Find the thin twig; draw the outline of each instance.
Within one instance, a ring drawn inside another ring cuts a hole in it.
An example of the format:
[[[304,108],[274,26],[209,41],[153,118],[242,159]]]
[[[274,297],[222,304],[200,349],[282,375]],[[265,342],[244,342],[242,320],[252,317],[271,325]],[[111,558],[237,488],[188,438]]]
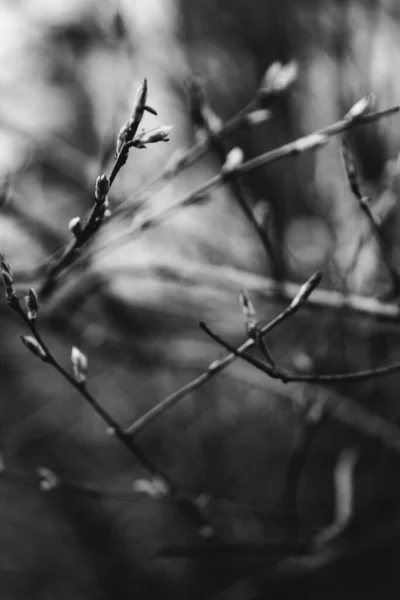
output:
[[[10,307],[24,322],[32,334],[33,338],[21,338],[25,345],[36,355],[51,366],[83,397],[86,402],[107,425],[110,433],[117,439],[154,478],[161,479],[165,484],[168,493],[186,520],[192,524],[198,533],[204,537],[215,538],[215,531],[204,511],[198,503],[180,490],[170,477],[159,468],[145,455],[132,438],[126,435],[122,428],[108,412],[86,388],[86,377],[79,372],[72,376],[58,361],[53,354],[37,329],[36,322],[36,315],[38,308],[37,296],[32,289],[27,297],[27,314],[22,308],[15,290],[12,272],[9,265],[5,262],[4,257],[0,255],[1,270],[6,293],[6,298]],[[87,358],[81,355],[85,362]]]
[[[135,435],[142,429],[157,417],[190,393],[228,366],[239,356],[244,352],[254,346],[256,342],[252,339],[249,339],[228,355],[211,363],[206,371],[178,390],[157,404],[125,430],[125,433],[129,435]],[[291,304],[287,307],[271,321],[260,329],[260,334],[263,336],[274,329],[303,306],[304,302],[298,298],[303,296],[305,287],[301,286]],[[320,280],[321,274],[317,271],[305,285],[312,283],[312,285],[317,284]],[[308,289],[304,292],[307,293]]]
[[[391,116],[400,111],[400,105],[391,108],[362,116],[357,119],[343,119],[335,123],[273,150],[267,152],[259,156],[244,162],[233,169],[235,174],[240,174],[287,157],[299,155],[309,151],[315,151],[325,145],[335,136],[351,128],[366,124]],[[125,242],[130,242],[139,237],[147,230],[156,227],[184,208],[205,202],[205,195],[224,184],[227,176],[222,172],[211,178],[192,192],[185,195],[174,203],[151,216],[136,220],[136,225],[131,227],[114,238],[96,246],[96,248],[89,249],[84,256],[77,258],[75,266],[90,258],[104,253],[108,254],[113,247],[119,248]]]
[[[214,151],[220,162],[220,167],[224,172],[224,167],[229,159],[229,156],[225,149],[223,140],[219,135],[218,129],[214,129],[211,117],[211,110],[207,103],[204,88],[198,78],[192,78],[190,85],[189,99],[191,103],[191,114],[195,125],[205,132],[208,143],[210,149]],[[243,213],[255,231],[261,242],[269,260],[274,278],[279,280],[282,274],[275,251],[270,241],[266,232],[258,223],[251,208],[248,203],[245,192],[238,175],[234,170],[225,171],[226,182]]]
[[[231,364],[238,357],[255,345],[255,340],[249,339],[237,348],[231,347],[230,353],[222,358],[212,362],[204,372],[159,402],[126,429],[126,433],[134,435],[167,410],[196,389],[202,385]],[[292,313],[287,308],[269,323],[261,328],[261,334],[265,335],[276,327]],[[390,305],[383,305],[391,308],[382,311],[381,315],[391,314],[392,308],[397,319],[400,316],[399,307]],[[383,372],[377,374],[382,376],[390,373],[389,369],[393,369],[393,372],[398,372],[400,369],[398,364],[387,367],[382,367]],[[345,374],[362,380],[366,377],[370,376],[370,372],[366,371],[354,374]],[[347,298],[342,295],[336,294],[336,298],[339,296],[342,302],[336,302],[336,306],[341,308],[344,299],[346,301],[345,306],[349,306]],[[299,292],[299,288],[293,285],[293,292],[289,295],[294,298]],[[307,306],[318,293],[318,288],[308,299]],[[372,300],[372,304],[376,309],[377,303]],[[374,371],[376,375],[376,368]]]
[[[75,261],[83,246],[94,237],[102,224],[107,210],[107,195],[118,173],[127,160],[130,148],[146,110],[153,113],[158,114],[146,104],[147,96],[147,82],[145,78],[137,90],[132,113],[130,118],[123,126],[120,131],[117,142],[117,149],[113,166],[109,178],[104,174],[97,178],[95,190],[95,202],[84,226],[80,228],[60,256],[53,261],[48,268],[45,279],[39,290],[39,295],[43,298],[48,297],[55,287],[57,278],[65,270]]]
[[[316,535],[313,542],[316,549],[320,549],[330,543],[341,535],[349,525],[353,515],[354,491],[354,470],[358,457],[358,451],[354,448],[346,448],[340,454],[334,472],[334,489],[335,493],[334,514],[334,518],[332,523]]]
[[[322,374],[296,374],[277,367],[273,368],[265,364],[260,360],[252,355],[235,347],[212,331],[203,321],[200,326],[205,333],[220,345],[230,352],[241,358],[269,376],[275,379],[280,379],[283,383],[294,382],[309,382],[322,383],[345,382],[357,382],[369,379],[382,377],[400,372],[400,362],[396,362],[390,365],[375,368],[356,371],[348,373]]]
[[[287,483],[286,487],[289,506],[289,510],[291,517],[289,521],[289,530],[294,539],[298,539],[300,534],[299,497],[301,480],[304,472],[311,445],[320,427],[324,421],[327,415],[324,401],[320,399],[319,395],[315,393],[315,387],[311,388],[312,398],[308,397],[309,391],[305,389],[306,402],[306,406],[300,406],[300,419],[298,436],[295,435],[295,442],[289,460],[286,479]]]
[[[394,263],[390,252],[382,233],[379,220],[374,214],[371,208],[371,199],[362,193],[355,162],[349,146],[344,140],[342,143],[342,155],[346,173],[352,193],[357,200],[360,208],[367,218],[370,224],[371,229],[378,243],[384,263],[391,278],[393,289],[392,291],[394,298],[400,294],[400,274],[398,269]]]
[[[199,137],[194,144],[185,149],[177,150],[164,167],[151,179],[138,189],[119,205],[114,214],[119,215],[127,212],[131,212],[132,208],[136,212],[144,205],[149,196],[150,189],[155,192],[154,188],[183,173],[184,171],[197,162],[210,151],[210,141],[207,137],[201,138]],[[252,120],[250,112],[255,106],[255,102],[252,101],[238,113],[224,124],[220,130],[214,134],[216,138],[222,142],[230,137],[235,133],[247,128],[251,128],[269,119],[273,115],[266,110],[260,111],[264,113],[264,119]],[[135,203],[134,207],[128,206],[135,198]]]

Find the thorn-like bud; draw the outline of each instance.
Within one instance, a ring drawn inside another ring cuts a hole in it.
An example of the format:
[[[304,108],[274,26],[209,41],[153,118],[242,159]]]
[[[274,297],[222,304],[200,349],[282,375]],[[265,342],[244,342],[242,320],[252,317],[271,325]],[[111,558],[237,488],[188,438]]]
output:
[[[348,144],[343,140],[341,148],[342,157],[347,177],[352,192],[360,201],[362,198],[362,191],[361,193],[358,177],[356,166],[352,153]]]
[[[0,264],[2,277],[5,290],[5,294],[8,304],[11,305],[17,301],[17,295],[14,288],[14,284],[13,277],[10,265],[6,262],[4,256],[0,254]]]
[[[25,296],[25,302],[27,310],[28,319],[31,321],[36,321],[37,314],[39,307],[37,294],[33,288],[28,290],[28,295]]]
[[[259,322],[258,321],[255,309],[253,304],[247,295],[245,291],[240,292],[240,301],[242,309],[246,322],[246,330],[248,337],[254,339],[256,334],[257,327]]]
[[[288,63],[285,65],[277,61],[272,64],[267,70],[262,80],[258,93],[258,97],[262,100],[266,100],[278,95],[288,88],[297,78],[298,74],[298,67],[297,63],[293,61]]]
[[[305,303],[311,294],[314,290],[319,284],[323,276],[322,271],[318,270],[301,286],[298,292],[295,297],[290,304],[290,308],[293,309],[299,305]]]
[[[133,142],[134,145],[138,147],[142,147],[149,143],[164,142],[169,142],[169,135],[173,127],[174,126],[161,126],[163,127],[158,127],[149,131],[141,133]]]
[[[346,114],[343,119],[351,120],[355,120],[369,111],[375,99],[373,94],[369,92],[362,97],[359,101],[355,103],[352,107]]]
[[[74,217],[69,221],[68,226],[69,231],[74,235],[76,239],[79,239],[81,235],[83,230],[81,218],[79,217]]]
[[[225,175],[231,174],[233,172],[241,165],[244,159],[244,154],[240,147],[234,147],[228,154],[225,162],[222,168],[222,173]]]
[[[144,110],[156,116],[158,115],[157,111],[155,109],[148,105],[145,105],[144,108]]]
[[[71,352],[71,361],[73,369],[74,376],[77,383],[82,384],[86,382],[87,377],[88,361],[86,355],[81,352],[76,346],[73,346]]]
[[[102,174],[102,175],[97,177],[95,187],[95,198],[97,203],[105,203],[110,187],[110,182],[106,174]]]
[[[160,477],[154,477],[150,480],[144,479],[138,479],[134,482],[133,487],[133,491],[140,493],[144,493],[148,495],[153,498],[159,498],[168,495],[170,491],[169,486],[165,480]]]
[[[21,336],[21,340],[25,347],[36,356],[42,360],[47,362],[48,358],[47,353],[40,343],[32,336]]]
[[[37,473],[40,478],[39,486],[41,490],[46,492],[50,491],[59,485],[59,480],[55,473],[46,467],[41,466],[37,468]]]

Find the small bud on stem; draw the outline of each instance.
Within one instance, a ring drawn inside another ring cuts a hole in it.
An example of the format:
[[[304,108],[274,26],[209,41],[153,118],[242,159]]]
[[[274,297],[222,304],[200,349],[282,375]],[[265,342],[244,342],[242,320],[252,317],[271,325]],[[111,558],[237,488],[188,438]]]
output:
[[[33,288],[29,289],[28,294],[25,298],[25,302],[27,310],[28,315],[28,319],[31,321],[35,321],[37,316],[37,312],[39,308],[37,295],[34,289]]]
[[[298,292],[295,297],[290,304],[289,307],[291,309],[297,308],[297,306],[306,302],[308,298],[314,290],[319,284],[322,278],[323,274],[321,271],[317,271],[301,286]]]
[[[81,352],[78,348],[74,346],[71,351],[71,361],[74,375],[76,382],[83,385],[86,382],[87,378],[88,361],[86,355]]]
[[[33,354],[45,362],[49,359],[47,353],[40,343],[32,336],[21,336],[21,340],[27,349]]]

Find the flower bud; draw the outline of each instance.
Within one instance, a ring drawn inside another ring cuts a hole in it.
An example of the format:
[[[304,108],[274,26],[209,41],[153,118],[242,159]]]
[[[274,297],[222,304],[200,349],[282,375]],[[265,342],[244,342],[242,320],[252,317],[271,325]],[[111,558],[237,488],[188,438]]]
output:
[[[39,486],[42,491],[50,491],[59,485],[59,479],[51,470],[46,467],[41,466],[37,469],[37,473],[40,477],[40,481]]]
[[[17,301],[17,295],[14,288],[14,284],[13,277],[10,265],[5,261],[4,256],[0,254],[0,264],[2,277],[5,290],[5,294],[7,301],[10,305]]]
[[[222,174],[227,175],[233,172],[240,166],[244,158],[244,154],[240,147],[234,147],[228,154],[225,162],[222,168]]]
[[[134,140],[135,143],[142,144],[144,145],[150,143],[161,142],[159,141],[165,142],[169,141],[169,135],[173,127],[171,126],[162,126],[143,133]]]
[[[74,217],[69,221],[68,228],[69,230],[75,237],[77,240],[81,236],[83,228],[82,227],[82,223],[80,217]]]
[[[27,349],[43,361],[47,361],[48,357],[46,351],[38,341],[32,336],[21,336],[21,340]]]
[[[307,282],[302,285],[299,290],[295,297],[290,304],[290,308],[294,308],[303,303],[307,301],[308,298],[314,290],[319,284],[324,274],[320,271],[316,271],[307,281]]]
[[[81,352],[78,348],[74,346],[71,351],[71,361],[73,369],[74,376],[77,383],[82,384],[86,382],[87,377],[88,361],[86,355]]]
[[[263,123],[271,118],[272,114],[270,110],[264,109],[259,109],[248,113],[245,117],[245,121],[247,125],[252,126],[256,126]]]
[[[169,487],[166,481],[160,477],[154,477],[150,480],[144,479],[138,479],[134,482],[133,486],[133,490],[139,493],[144,493],[148,495],[153,498],[159,498],[165,496],[169,494]]]
[[[298,67],[297,63],[293,61],[284,65],[277,61],[272,64],[267,70],[261,83],[258,94],[261,99],[266,99],[279,94],[289,87],[296,79],[298,74]]]
[[[246,331],[249,338],[254,338],[255,336],[257,327],[259,322],[258,321],[255,309],[253,304],[244,291],[242,291],[240,295],[240,301],[242,308],[243,313],[246,321]]]
[[[33,288],[29,289],[28,294],[25,298],[26,307],[27,307],[28,318],[31,322],[35,320],[37,316],[37,312],[39,307],[37,294]]]
[[[372,93],[368,93],[362,97],[359,101],[355,103],[349,111],[345,115],[344,119],[350,120],[354,120],[365,114],[371,107],[371,106],[374,101],[374,96]]]
[[[347,143],[344,140],[342,143],[342,157],[347,177],[351,190],[356,197],[360,200],[362,199],[362,194],[359,183],[357,171],[354,159],[351,150]]]
[[[105,200],[109,191],[110,186],[110,182],[106,174],[102,174],[102,175],[97,177],[96,181],[95,190],[95,194],[96,202],[101,203],[105,202]]]

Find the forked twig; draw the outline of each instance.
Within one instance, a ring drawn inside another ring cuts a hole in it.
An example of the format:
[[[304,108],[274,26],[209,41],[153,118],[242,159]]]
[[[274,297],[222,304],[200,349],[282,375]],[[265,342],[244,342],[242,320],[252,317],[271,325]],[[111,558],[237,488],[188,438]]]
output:
[[[1,254],[0,256],[0,266],[8,304],[11,309],[21,318],[31,332],[32,336],[22,336],[21,340],[27,348],[37,357],[52,367],[82,396],[85,401],[104,422],[108,428],[108,432],[116,438],[152,476],[154,480],[161,481],[165,492],[173,501],[187,521],[191,523],[202,537],[209,538],[215,538],[215,531],[200,503],[186,494],[159,468],[150,460],[131,437],[126,435],[122,428],[110,414],[89,391],[86,386],[87,372],[87,358],[80,350],[74,347],[71,354],[71,360],[74,374],[72,375],[59,363],[37,329],[36,320],[39,307],[37,295],[32,288],[25,298],[27,313],[22,308],[17,294],[15,290],[12,272],[10,267]]]

